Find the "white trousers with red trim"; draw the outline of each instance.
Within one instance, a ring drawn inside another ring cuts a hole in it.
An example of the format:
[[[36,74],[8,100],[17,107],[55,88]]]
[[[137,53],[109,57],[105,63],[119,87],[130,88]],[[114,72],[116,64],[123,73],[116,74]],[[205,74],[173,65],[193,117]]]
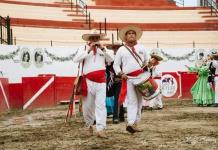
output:
[[[130,81],[135,79],[130,79],[128,80],[127,81],[127,95],[126,99],[127,113],[127,119],[128,125],[132,125],[139,122],[141,119],[141,114],[143,98],[142,97],[135,89],[135,87],[133,83]]]
[[[89,80],[89,79],[85,79],[87,80],[88,93],[87,97],[84,97],[83,104],[83,115],[87,126],[93,125],[95,119],[96,121],[96,130],[99,131],[106,129],[106,120],[107,116],[106,111],[106,101],[105,103],[106,95],[106,83],[97,83]]]
[[[218,77],[215,77],[215,103],[218,104]]]

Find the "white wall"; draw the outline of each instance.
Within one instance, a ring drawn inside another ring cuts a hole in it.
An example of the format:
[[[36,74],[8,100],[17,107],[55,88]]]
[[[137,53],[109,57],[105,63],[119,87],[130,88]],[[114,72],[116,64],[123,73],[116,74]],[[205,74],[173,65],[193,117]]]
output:
[[[39,47],[27,46],[15,46],[0,45],[0,55],[5,55],[16,50],[19,47],[20,47],[21,51],[23,48],[28,48],[31,55],[30,63],[29,67],[26,67],[22,66],[21,55],[22,55],[22,51],[19,52],[14,59],[2,60],[0,60],[0,71],[4,72],[3,73],[3,76],[9,78],[9,82],[12,83],[21,83],[22,77],[32,76],[36,76],[39,74],[55,74],[58,76],[76,76],[77,71],[77,67],[78,65],[72,61],[61,62],[59,61],[52,61],[43,51],[44,61],[43,65],[42,67],[38,67],[36,66],[33,58],[34,56],[35,49]],[[59,57],[61,56],[66,57],[76,52],[77,48],[75,47],[43,47],[42,50],[46,50],[51,53]]]
[[[22,76],[23,77],[29,77],[36,76],[39,74],[55,74],[58,76],[76,76],[78,64],[74,63],[72,60],[63,62],[59,61],[51,60],[51,57],[47,56],[45,52],[46,51],[47,51],[51,54],[55,55],[57,57],[67,57],[72,54],[73,54],[77,51],[77,47],[47,47],[25,46],[16,46],[0,45],[0,56],[4,56],[10,54],[8,53],[16,51],[18,47],[20,48],[20,52],[15,55],[17,56],[13,58],[15,59],[0,60],[0,71],[4,72],[3,73],[3,76],[9,78],[9,82],[12,83],[21,83]],[[186,65],[193,66],[195,62],[190,62],[188,59],[180,61],[174,60],[167,60],[167,57],[164,57],[165,61],[164,61],[160,64],[163,72],[168,72],[185,71],[187,70],[185,66]],[[160,48],[163,52],[174,57],[180,57],[185,55],[193,51],[193,48],[177,48],[165,49],[167,48],[162,49]],[[37,67],[35,63],[33,58],[35,51],[40,48],[41,49],[44,57],[44,62],[42,67]],[[31,55],[31,60],[28,68],[22,65],[21,56],[24,49],[30,50],[29,51]],[[194,53],[190,59],[195,60],[195,55]],[[149,54],[152,49],[147,49],[148,53]],[[207,49],[205,51],[207,52],[211,49]],[[194,50],[198,52],[198,49]]]

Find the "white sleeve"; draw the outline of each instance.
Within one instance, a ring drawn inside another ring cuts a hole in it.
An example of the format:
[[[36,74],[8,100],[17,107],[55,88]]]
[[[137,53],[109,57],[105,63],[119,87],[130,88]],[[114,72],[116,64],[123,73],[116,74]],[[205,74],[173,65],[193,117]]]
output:
[[[114,61],[113,67],[116,74],[120,73],[122,71],[121,68],[122,57],[121,54],[122,50],[118,49],[118,50],[115,56]]]
[[[105,53],[104,51],[105,58],[107,63],[109,63],[113,62],[114,58],[114,54],[113,50],[108,50],[106,47],[105,49]]]
[[[218,68],[218,61],[216,61],[214,60],[212,64],[213,67]]]
[[[152,73],[152,77],[161,77],[161,73],[162,74],[159,66],[160,65],[156,66],[154,71]]]
[[[145,59],[144,62],[146,65],[148,62],[148,58],[147,51],[145,49],[144,58]]]
[[[144,52],[144,63],[146,64],[148,61],[148,55],[146,50],[144,46],[145,45],[141,45],[142,48]]]
[[[77,63],[80,62],[81,62],[88,56],[88,52],[89,46],[88,48],[86,44],[85,46],[82,46],[79,48],[78,49],[73,61]]]

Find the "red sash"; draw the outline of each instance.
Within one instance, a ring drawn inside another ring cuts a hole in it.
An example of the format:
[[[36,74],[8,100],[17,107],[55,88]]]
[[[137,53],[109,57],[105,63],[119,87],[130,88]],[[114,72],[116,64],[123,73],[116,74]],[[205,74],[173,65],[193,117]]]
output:
[[[105,74],[105,70],[100,70],[92,72],[91,72],[83,76],[82,87],[82,96],[87,96],[88,93],[88,89],[87,85],[86,78],[94,82],[101,83],[105,83],[106,81]]]
[[[127,91],[127,80],[122,80],[121,93],[120,91],[119,98],[119,104],[123,104],[125,100]],[[131,76],[135,77],[144,72],[143,69],[139,69],[141,70],[137,70],[126,75]]]

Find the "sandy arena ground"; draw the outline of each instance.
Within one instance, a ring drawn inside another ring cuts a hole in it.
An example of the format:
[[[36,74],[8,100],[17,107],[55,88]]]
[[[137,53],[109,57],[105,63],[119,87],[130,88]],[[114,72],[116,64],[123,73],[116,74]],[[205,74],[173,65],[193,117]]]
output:
[[[143,112],[142,120],[139,126],[145,131],[131,135],[125,131],[125,123],[113,124],[110,117],[107,122],[108,126],[107,133],[109,139],[101,139],[96,137],[96,135],[92,136],[89,135],[84,125],[82,117],[72,118],[69,123],[65,123],[65,119],[68,105],[61,105],[56,107],[44,109],[21,111],[13,111],[6,113],[0,114],[0,150],[10,150],[41,149],[46,150],[61,149],[74,150],[98,149],[102,150],[106,149],[115,150],[152,150],[150,149],[172,150],[176,149],[183,150],[218,150],[218,108],[210,107],[196,107],[192,105],[191,101],[186,101],[172,100],[170,101],[165,101],[165,105],[163,110],[152,110],[154,111],[147,110]]]

